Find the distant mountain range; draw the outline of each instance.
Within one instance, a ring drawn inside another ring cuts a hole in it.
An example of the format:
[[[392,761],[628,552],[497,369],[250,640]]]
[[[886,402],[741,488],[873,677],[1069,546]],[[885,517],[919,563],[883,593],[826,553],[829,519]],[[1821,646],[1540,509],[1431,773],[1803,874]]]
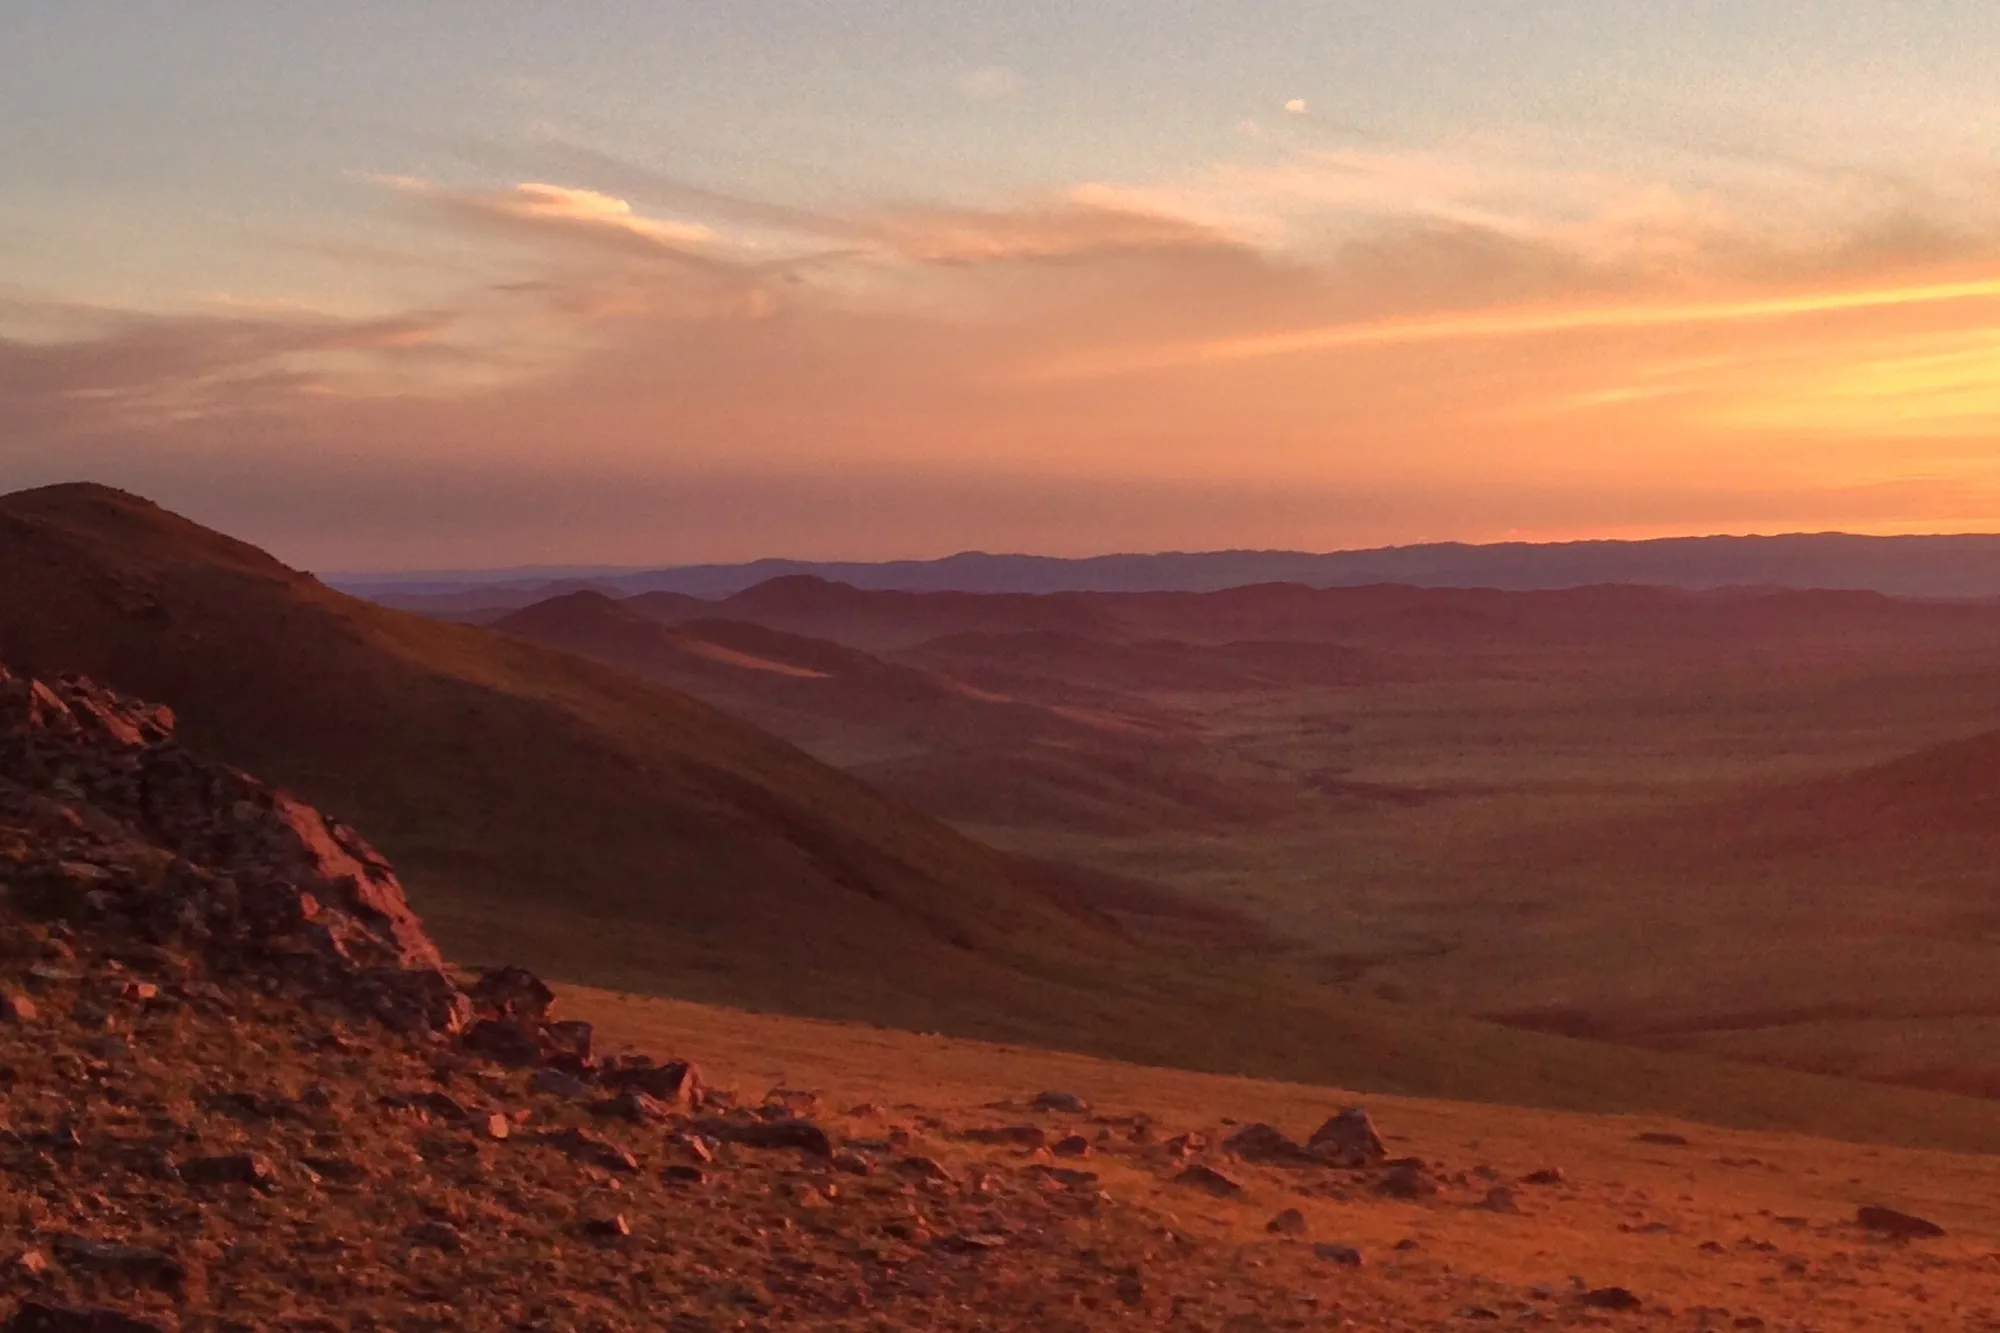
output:
[[[525,604],[554,593],[590,588],[615,594],[670,592],[708,598],[727,596],[775,578],[805,574],[865,589],[1001,593],[1207,591],[1264,583],[1335,587],[1391,583],[1430,587],[1487,587],[1521,592],[1618,583],[1705,590],[1733,586],[1865,590],[1911,598],[2000,598],[2000,535],[1874,536],[1828,533],[1479,545],[1448,543],[1324,553],[1246,550],[1189,553],[1125,554],[1072,558],[968,552],[938,559],[877,562],[821,562],[780,559],[637,570],[563,571],[517,570],[441,575],[334,575],[327,581],[356,595],[432,611]]]

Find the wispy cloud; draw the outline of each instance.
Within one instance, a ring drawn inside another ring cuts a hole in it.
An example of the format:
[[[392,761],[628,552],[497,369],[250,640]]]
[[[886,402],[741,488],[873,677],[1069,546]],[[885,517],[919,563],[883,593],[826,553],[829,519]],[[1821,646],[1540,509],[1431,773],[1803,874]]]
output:
[[[1542,336],[1584,332],[1641,330],[1680,326],[1771,321],[1902,306],[2000,301],[2000,278],[1845,291],[1808,292],[1746,299],[1627,305],[1598,305],[1545,309],[1508,309],[1422,318],[1379,320],[1153,348],[1125,356],[1115,352],[1046,370],[1054,377],[1119,374],[1262,357],[1351,348]]]

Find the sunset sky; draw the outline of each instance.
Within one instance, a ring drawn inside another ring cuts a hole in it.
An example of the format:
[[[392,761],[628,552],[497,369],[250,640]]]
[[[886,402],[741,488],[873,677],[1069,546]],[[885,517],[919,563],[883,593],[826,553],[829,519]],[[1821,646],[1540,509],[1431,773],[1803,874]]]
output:
[[[1987,0],[1361,0],[948,3],[606,3],[23,0],[0,7],[0,490],[81,477],[127,486],[315,569],[342,570],[934,555],[964,549],[1088,552],[1808,530],[2000,530],[2000,7]]]

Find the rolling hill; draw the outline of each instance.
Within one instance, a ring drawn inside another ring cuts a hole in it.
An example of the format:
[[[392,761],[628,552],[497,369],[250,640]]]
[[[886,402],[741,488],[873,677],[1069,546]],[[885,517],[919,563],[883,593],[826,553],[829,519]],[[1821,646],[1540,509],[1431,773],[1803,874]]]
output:
[[[951,1013],[1043,1013],[1067,1002],[1023,967],[1056,969],[1131,952],[1102,919],[1041,892],[1015,864],[768,736],[679,694],[552,649],[477,629],[416,618],[343,596],[260,552],[125,494],[94,486],[61,486],[0,498],[0,658],[32,672],[83,671],[176,708],[190,742],[295,789],[371,833],[408,871],[421,908],[460,958],[524,957],[563,975],[617,977],[642,988],[931,1025]]]
[[[1829,1111],[1823,1083],[1768,1069],[1599,1044],[1430,1013],[1270,971],[1242,952],[1261,938],[1204,908],[1184,915],[1179,932],[1206,949],[1169,950],[1119,929],[1118,919],[1174,917],[1171,897],[1104,877],[1025,862],[965,837],[792,747],[650,680],[513,636],[411,616],[345,596],[249,547],[118,491],[70,484],[0,498],[0,660],[35,674],[78,669],[175,707],[187,743],[284,785],[358,828],[398,863],[415,902],[450,955],[464,962],[522,961],[567,980],[660,995],[975,1036],[1191,1068],[1465,1098],[1578,1108],[1667,1112],[1742,1125],[1804,1125],[1873,1136]],[[1926,1102],[1881,1093],[1874,1103],[1924,1117]]]

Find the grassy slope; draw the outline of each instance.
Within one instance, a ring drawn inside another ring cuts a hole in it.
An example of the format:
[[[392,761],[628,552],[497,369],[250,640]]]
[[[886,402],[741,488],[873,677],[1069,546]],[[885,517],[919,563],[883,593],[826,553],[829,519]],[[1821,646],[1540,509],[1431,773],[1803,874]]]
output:
[[[1829,1086],[1783,1075],[1448,1021],[1146,956],[1094,919],[1023,887],[1015,864],[765,736],[670,691],[552,650],[467,627],[429,622],[343,597],[254,551],[115,491],[65,486],[0,500],[0,658],[34,671],[80,668],[177,706],[189,741],[293,788],[365,829],[401,865],[417,902],[451,953],[472,961],[515,957],[560,976],[625,989],[1042,1044],[1160,1064],[1458,1097],[1597,1109],[1657,1109],[1749,1126],[1811,1124]]]

